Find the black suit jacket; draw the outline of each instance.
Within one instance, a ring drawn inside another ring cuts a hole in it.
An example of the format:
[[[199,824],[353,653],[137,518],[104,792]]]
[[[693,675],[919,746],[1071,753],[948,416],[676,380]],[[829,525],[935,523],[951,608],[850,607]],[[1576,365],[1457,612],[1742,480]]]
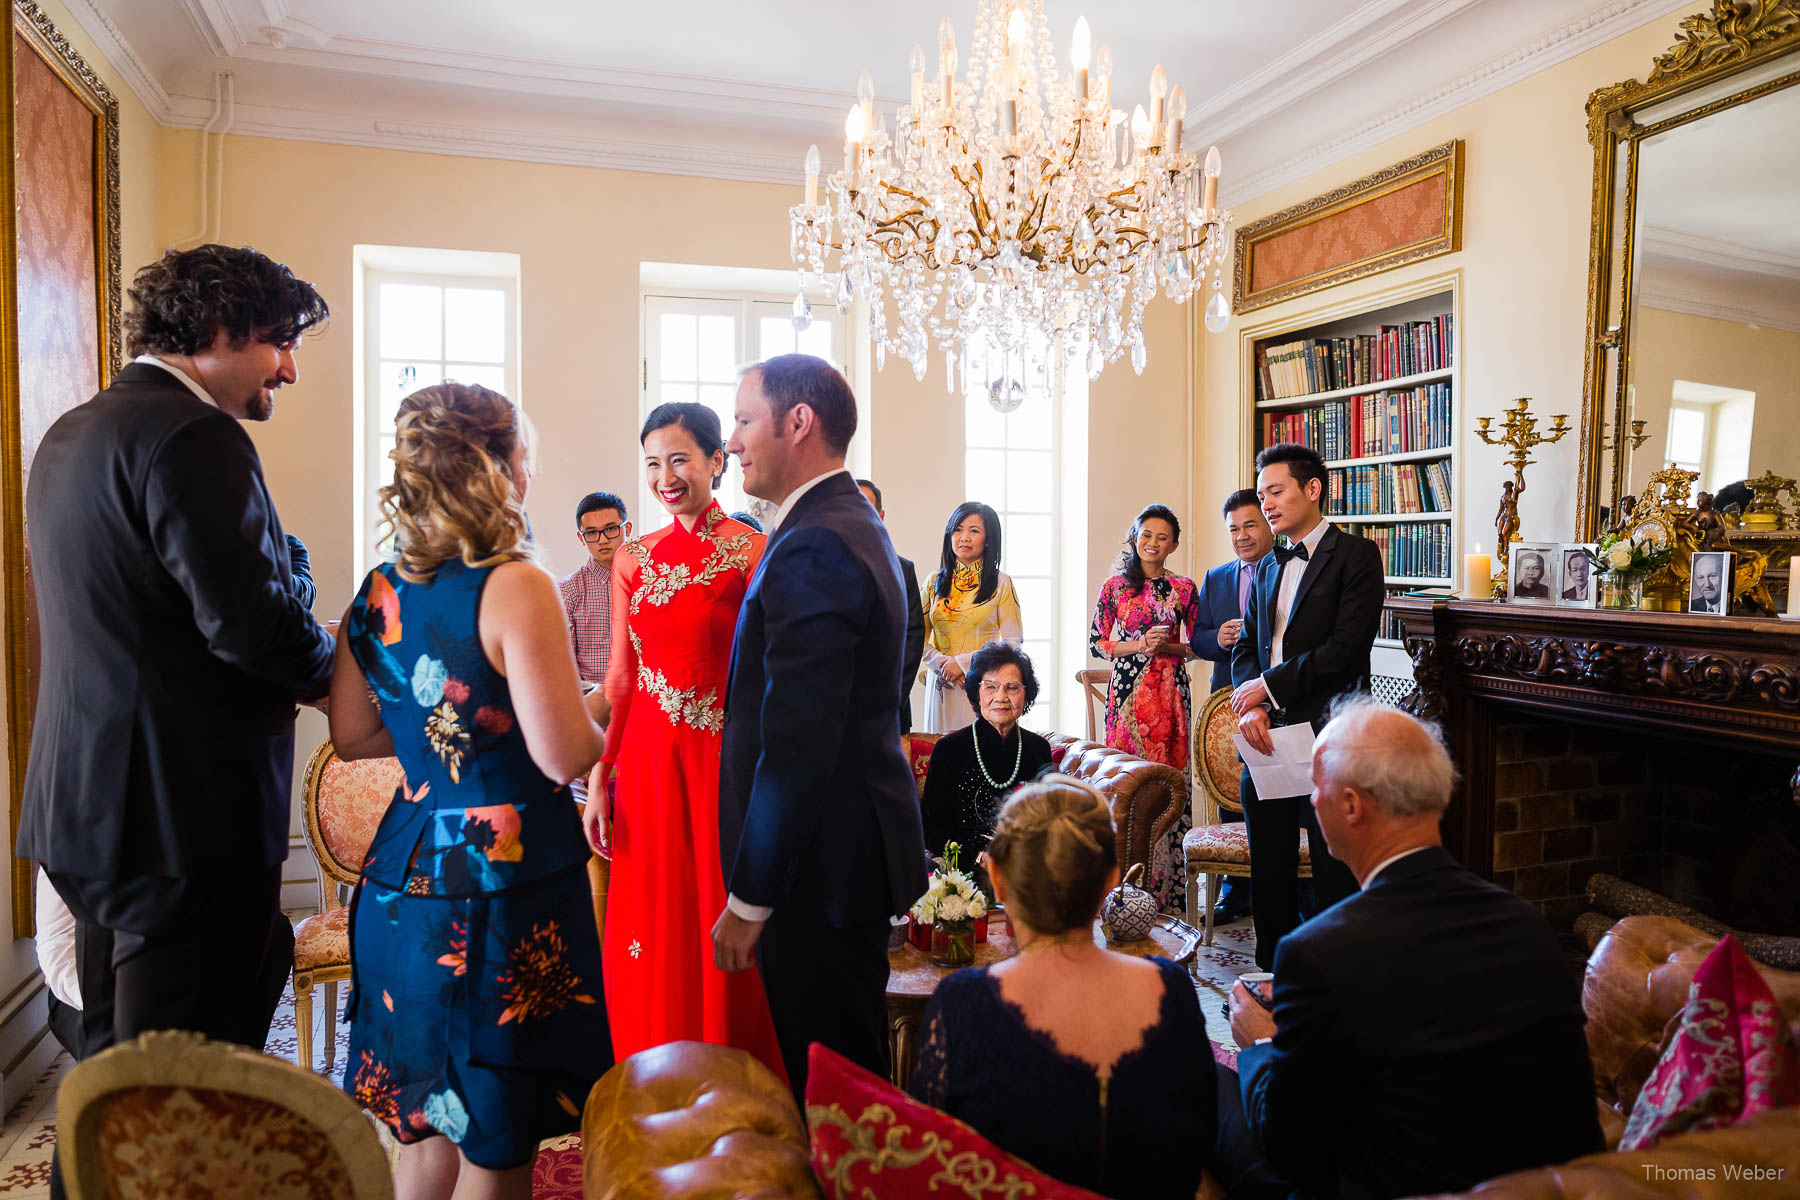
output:
[[[1394,861],[1365,890],[1342,901],[1283,937],[1274,960],[1276,1038],[1240,1052],[1238,1067],[1246,1118],[1272,1166],[1309,1194],[1351,1200],[1463,1191],[1486,1179],[1603,1150],[1578,982],[1546,921],[1530,903],[1469,873],[1439,846]]]
[[[132,363],[98,396],[61,417],[44,436],[33,465],[26,504],[42,642],[42,671],[16,852],[54,871],[101,880],[148,874],[179,877],[248,872],[277,865],[287,856],[295,699],[321,696],[328,688],[334,642],[294,595],[289,551],[251,439],[235,419],[202,401],[162,368]]]
[[[789,916],[836,927],[872,924],[904,912],[926,888],[926,861],[916,789],[900,745],[897,694],[907,619],[900,567],[884,527],[847,472],[821,481],[801,497],[770,539],[742,604],[733,647],[720,776],[720,846],[729,892],[748,904],[773,907]]]
[[[926,622],[914,563],[908,558],[899,556],[907,614],[900,686],[901,733],[912,732],[911,691],[919,673],[926,633]]]
[[[1368,691],[1372,648],[1385,598],[1383,562],[1377,545],[1332,525],[1324,533],[1306,565],[1284,636],[1284,657],[1280,666],[1270,669],[1278,587],[1282,564],[1273,552],[1259,562],[1245,619],[1246,634],[1232,648],[1232,675],[1234,686],[1266,674],[1274,704],[1286,712],[1289,723],[1309,722],[1322,729],[1331,702],[1346,691]]]

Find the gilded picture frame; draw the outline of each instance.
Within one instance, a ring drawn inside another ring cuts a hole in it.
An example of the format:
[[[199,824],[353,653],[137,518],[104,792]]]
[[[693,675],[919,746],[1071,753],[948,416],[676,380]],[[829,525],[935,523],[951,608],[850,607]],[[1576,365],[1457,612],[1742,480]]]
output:
[[[121,344],[119,107],[115,95],[33,0],[13,0],[4,6],[7,53],[0,55],[0,179],[9,202],[0,205],[0,242],[4,247],[4,272],[0,274],[0,485],[4,547],[5,649],[8,725],[8,821],[15,845],[36,693],[38,644],[24,500],[36,447],[55,418],[104,387],[119,364]],[[30,865],[12,859],[10,887],[15,938],[33,933],[33,874]]]
[[[1240,314],[1460,249],[1463,178],[1463,141],[1452,140],[1319,196],[1244,225],[1236,233],[1233,279],[1233,311]]]

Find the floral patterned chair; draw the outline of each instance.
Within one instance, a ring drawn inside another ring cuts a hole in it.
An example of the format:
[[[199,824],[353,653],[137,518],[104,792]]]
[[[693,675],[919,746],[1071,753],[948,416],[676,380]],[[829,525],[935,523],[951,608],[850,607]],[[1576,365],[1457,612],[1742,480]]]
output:
[[[61,1086],[56,1119],[64,1183],[71,1200],[146,1200],[176,1196],[194,1200],[392,1200],[388,1160],[374,1128],[352,1099],[327,1080],[276,1058],[186,1032],[150,1032],[74,1066]]]
[[[1223,877],[1251,875],[1248,833],[1244,822],[1221,822],[1220,809],[1243,813],[1239,797],[1240,761],[1233,737],[1237,730],[1237,719],[1229,705],[1233,689],[1224,686],[1210,695],[1201,707],[1192,739],[1193,775],[1201,785],[1199,813],[1195,825],[1183,838],[1187,877],[1188,914],[1196,912],[1200,880],[1204,878],[1203,943],[1209,946],[1214,943],[1214,909]],[[1312,871],[1307,833],[1301,830],[1298,877],[1310,879]]]
[[[312,1068],[313,989],[322,983],[326,989],[324,1043],[326,1073],[334,1066],[337,984],[351,978],[347,908],[340,901],[340,885],[355,884],[375,832],[396,790],[404,787],[404,771],[395,757],[348,762],[338,758],[328,739],[317,747],[308,763],[303,784],[305,838],[316,860],[320,886],[320,912],[296,924],[293,979],[297,1033],[297,1060],[303,1067]]]

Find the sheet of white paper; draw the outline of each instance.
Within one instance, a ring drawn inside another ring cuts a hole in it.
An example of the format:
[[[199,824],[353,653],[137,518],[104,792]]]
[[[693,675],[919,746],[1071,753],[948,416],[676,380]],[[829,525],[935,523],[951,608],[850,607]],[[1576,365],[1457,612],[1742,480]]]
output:
[[[1252,747],[1241,734],[1233,735],[1234,741],[1251,775],[1259,797],[1272,798],[1308,795],[1312,791],[1311,770],[1313,732],[1309,723],[1274,728],[1270,732],[1275,754],[1266,755]]]

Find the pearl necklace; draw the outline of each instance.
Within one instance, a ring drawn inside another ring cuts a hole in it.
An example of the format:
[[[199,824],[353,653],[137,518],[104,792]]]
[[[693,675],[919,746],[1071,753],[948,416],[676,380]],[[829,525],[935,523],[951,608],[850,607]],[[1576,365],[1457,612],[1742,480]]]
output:
[[[973,731],[973,745],[976,761],[981,774],[991,788],[1000,790],[1011,787],[1018,778],[1022,763],[1023,738],[1020,732],[1015,757],[1015,763],[1010,777],[1003,783],[996,781],[987,769],[982,759],[979,747],[979,733],[978,728]]]

